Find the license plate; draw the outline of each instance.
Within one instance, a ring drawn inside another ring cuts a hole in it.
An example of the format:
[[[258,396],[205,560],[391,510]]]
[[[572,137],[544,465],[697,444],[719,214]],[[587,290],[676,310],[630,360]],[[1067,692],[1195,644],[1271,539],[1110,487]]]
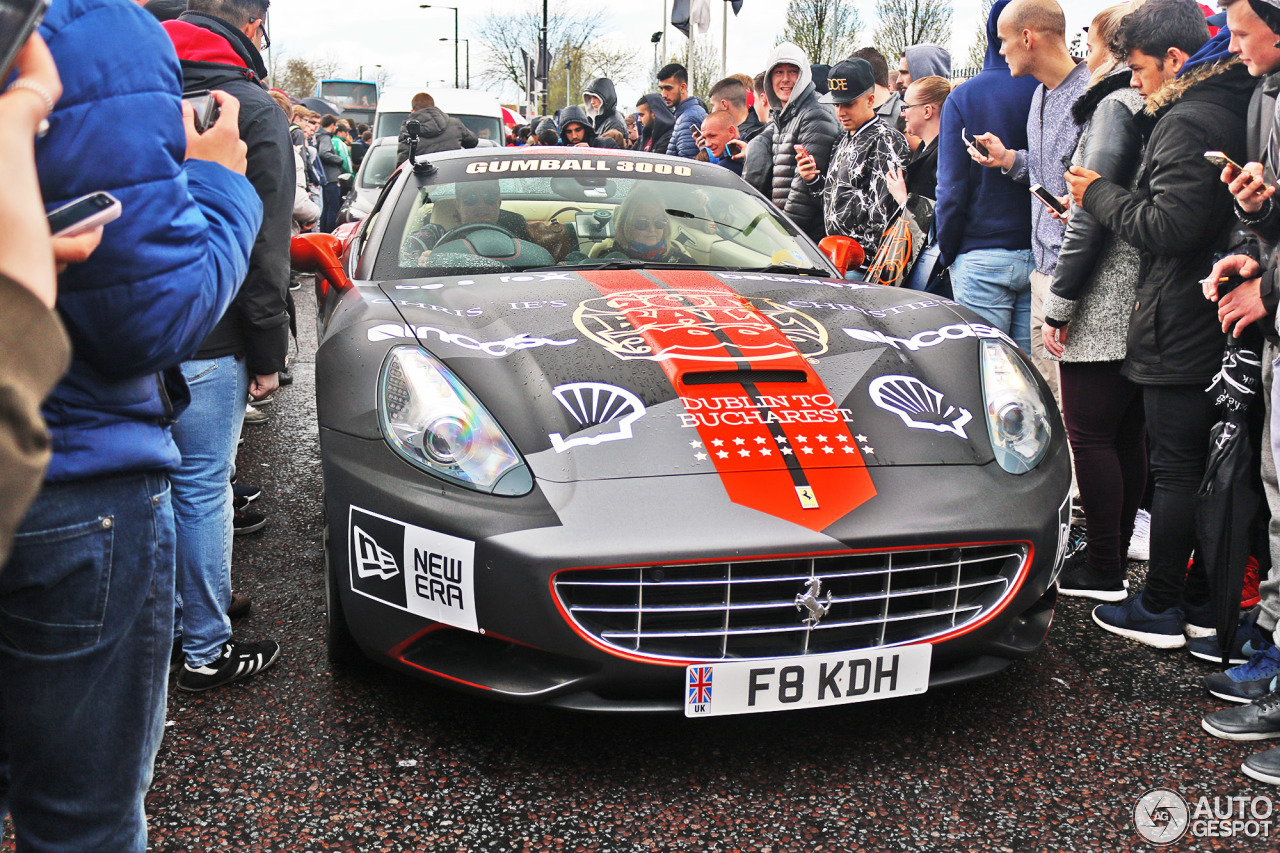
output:
[[[932,648],[928,643],[860,653],[853,652],[746,661],[733,661],[687,667],[685,713],[688,718],[766,712],[837,705],[925,693],[928,688]]]

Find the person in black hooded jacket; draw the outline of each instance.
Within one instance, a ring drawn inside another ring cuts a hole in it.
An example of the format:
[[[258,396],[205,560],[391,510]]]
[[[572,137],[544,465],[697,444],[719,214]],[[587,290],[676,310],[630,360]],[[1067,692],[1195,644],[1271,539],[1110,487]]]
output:
[[[239,131],[247,147],[247,177],[263,203],[263,220],[251,253],[248,273],[236,299],[193,358],[181,366],[191,392],[191,403],[172,431],[183,461],[171,480],[177,535],[178,590],[181,596],[182,643],[186,661],[176,680],[180,690],[204,690],[255,674],[276,662],[281,648],[274,641],[251,643],[233,639],[226,611],[230,603],[231,503],[228,485],[247,395],[260,399],[274,392],[288,351],[289,319],[287,304],[290,269],[289,252],[295,184],[294,154],[285,116],[262,82],[268,74],[258,49],[265,40],[265,15],[270,0],[190,0],[186,14],[162,24],[174,45],[182,68],[184,92],[220,89],[240,99]]]
[[[617,130],[623,134],[624,138],[628,135],[624,116],[617,110],[617,96],[613,82],[608,78],[602,77],[593,81],[582,93],[588,116],[594,119],[594,126],[597,136],[601,136],[608,130]]]
[[[675,123],[674,115],[658,93],[648,93],[637,102],[637,110],[644,128],[637,149],[648,152],[666,153]]]
[[[1142,159],[1135,191],[1074,165],[1067,176],[1073,199],[1106,228],[1140,251],[1141,272],[1129,328],[1123,375],[1142,387],[1150,446],[1150,464],[1155,483],[1151,513],[1150,566],[1145,588],[1122,603],[1096,607],[1093,618],[1102,628],[1162,649],[1185,646],[1182,624],[1213,626],[1207,581],[1198,562],[1188,576],[1187,561],[1196,545],[1197,492],[1204,475],[1215,408],[1205,391],[1221,364],[1225,340],[1214,305],[1203,299],[1200,282],[1213,267],[1214,255],[1226,249],[1234,225],[1233,200],[1214,168],[1205,166],[1203,152],[1218,149],[1237,162],[1246,155],[1246,116],[1255,83],[1237,57],[1228,55],[1229,32],[1210,42],[1203,14],[1192,0],[1151,0],[1124,19],[1119,40],[1149,112],[1157,117]]]
[[[560,141],[567,146],[575,146],[585,143],[588,147],[599,148],[617,148],[616,144],[610,139],[598,136],[594,126],[584,109],[576,104],[563,110],[560,116]]]
[[[416,150],[416,154],[426,154],[459,149],[471,149],[478,145],[478,137],[457,118],[447,114],[435,105],[434,97],[427,93],[417,93],[411,101],[412,112],[402,125],[398,138],[397,165],[407,160],[410,152],[409,136],[405,126],[410,119],[420,122],[420,135]]]

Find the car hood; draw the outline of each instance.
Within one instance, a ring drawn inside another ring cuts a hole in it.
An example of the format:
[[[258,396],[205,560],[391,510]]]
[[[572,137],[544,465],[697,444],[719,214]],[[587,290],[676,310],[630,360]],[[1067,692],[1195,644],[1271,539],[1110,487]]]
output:
[[[843,471],[889,465],[983,464],[994,459],[985,423],[980,374],[980,340],[1007,337],[952,301],[919,292],[795,276],[694,271],[549,272],[383,282],[361,324],[370,344],[421,343],[474,391],[511,437],[539,479],[564,481],[708,473]]]

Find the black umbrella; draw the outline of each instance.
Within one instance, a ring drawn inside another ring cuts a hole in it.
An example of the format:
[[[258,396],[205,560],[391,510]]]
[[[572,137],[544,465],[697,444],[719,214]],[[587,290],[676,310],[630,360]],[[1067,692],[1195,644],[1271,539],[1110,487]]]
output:
[[[342,114],[343,110],[342,108],[323,98],[317,97],[307,97],[299,100],[300,104],[321,115],[330,114],[337,116]]]
[[[1253,483],[1252,458],[1247,421],[1248,413],[1261,385],[1261,364],[1257,353],[1243,346],[1238,338],[1231,336],[1228,341],[1221,369],[1208,390],[1223,415],[1211,430],[1207,469],[1198,494],[1198,556],[1209,579],[1223,667],[1229,666],[1228,651],[1233,645],[1239,620],[1245,565],[1250,549],[1250,525],[1259,506],[1260,497]]]

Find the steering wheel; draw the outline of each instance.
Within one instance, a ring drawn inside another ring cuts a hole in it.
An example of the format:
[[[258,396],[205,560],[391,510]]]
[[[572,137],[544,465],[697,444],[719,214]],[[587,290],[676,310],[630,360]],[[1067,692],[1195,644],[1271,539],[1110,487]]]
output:
[[[404,238],[401,249],[402,253],[413,253],[416,258],[429,250],[424,241],[420,238],[414,235],[409,235]]]
[[[488,230],[497,232],[513,240],[519,240],[512,232],[496,224],[488,223],[471,223],[458,226],[450,230],[440,237],[436,244],[438,246],[467,237],[475,233]]]

